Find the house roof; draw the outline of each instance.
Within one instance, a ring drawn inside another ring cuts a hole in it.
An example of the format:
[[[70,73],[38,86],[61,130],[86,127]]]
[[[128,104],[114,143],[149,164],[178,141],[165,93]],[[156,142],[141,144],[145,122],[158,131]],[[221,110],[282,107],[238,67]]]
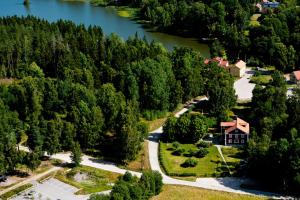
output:
[[[293,72],[293,73],[297,81],[298,80],[299,82],[300,78],[300,70],[296,71]]]
[[[222,59],[224,58],[219,57],[215,57],[211,59],[205,59],[204,62],[205,64],[209,64],[211,62],[217,62],[218,66],[220,66],[224,68],[228,67],[229,65],[229,61]]]
[[[249,123],[248,123],[245,121],[239,118],[236,118],[236,120],[234,120],[231,122],[221,122],[221,127],[228,127],[225,131],[226,134],[231,132],[236,129],[238,129],[247,134],[251,133],[250,132],[250,128]],[[228,124],[229,126],[229,127],[227,126]]]
[[[246,63],[242,60],[240,60],[234,65],[239,68],[240,68],[240,69],[245,67]]]

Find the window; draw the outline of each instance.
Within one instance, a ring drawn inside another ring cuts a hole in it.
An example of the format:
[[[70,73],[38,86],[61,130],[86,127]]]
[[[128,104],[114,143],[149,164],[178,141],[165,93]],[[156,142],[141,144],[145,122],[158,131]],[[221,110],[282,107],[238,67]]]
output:
[[[238,129],[235,129],[235,133],[238,133]]]
[[[232,138],[232,134],[229,134],[229,138]]]
[[[235,138],[234,143],[239,143],[239,141],[240,140],[236,139]]]
[[[242,139],[241,141],[242,145],[244,143],[244,139]]]
[[[237,133],[235,136],[235,139],[238,139],[239,138]]]
[[[241,138],[244,138],[245,135],[243,134],[241,134]]]
[[[232,143],[232,139],[229,139],[228,142],[230,145]]]

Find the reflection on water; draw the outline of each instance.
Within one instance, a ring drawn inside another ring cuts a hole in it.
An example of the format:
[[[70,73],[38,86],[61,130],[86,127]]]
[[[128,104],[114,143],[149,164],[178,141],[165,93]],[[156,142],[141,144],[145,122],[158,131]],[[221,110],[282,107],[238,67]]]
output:
[[[13,16],[11,15],[25,16],[29,14],[35,16],[46,19],[51,22],[61,19],[70,20],[78,24],[83,24],[87,26],[92,25],[96,25],[101,26],[105,34],[117,33],[117,34],[126,39],[136,33],[141,37],[146,36],[147,40],[160,42],[169,49],[171,49],[175,46],[186,46],[200,51],[205,57],[209,57],[209,49],[207,45],[199,43],[196,39],[190,38],[185,38],[157,32],[146,31],[141,25],[127,18],[123,18],[117,15],[117,12],[111,8],[96,7],[87,3],[75,2],[65,2],[61,0],[30,0],[31,4],[27,7],[23,5],[23,0],[0,0],[0,16]]]

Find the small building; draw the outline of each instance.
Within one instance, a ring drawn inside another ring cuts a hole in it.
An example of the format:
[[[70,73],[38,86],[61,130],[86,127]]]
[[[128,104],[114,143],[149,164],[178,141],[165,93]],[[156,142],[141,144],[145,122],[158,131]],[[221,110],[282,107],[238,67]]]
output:
[[[236,118],[232,121],[228,122],[221,122],[220,127],[221,125],[221,133],[224,134],[224,141],[225,145],[243,145],[247,143],[249,139],[250,128],[249,123],[237,117],[234,117]]]
[[[229,69],[231,75],[237,77],[243,77],[246,71],[246,63],[244,61],[240,60],[239,61],[235,63],[235,64],[230,67],[230,71]]]
[[[291,82],[296,84],[300,84],[300,70],[296,71],[295,71],[290,74],[290,80]]]

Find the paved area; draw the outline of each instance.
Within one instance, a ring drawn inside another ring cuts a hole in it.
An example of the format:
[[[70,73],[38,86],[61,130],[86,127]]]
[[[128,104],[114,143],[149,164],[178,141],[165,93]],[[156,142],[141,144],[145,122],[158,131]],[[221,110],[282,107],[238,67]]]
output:
[[[50,173],[58,170],[62,168],[59,167],[54,167],[50,169],[45,172],[35,175],[13,186],[8,188],[1,191],[0,190],[0,195],[1,195],[8,192],[21,186],[32,182],[39,179],[40,178]]]
[[[250,83],[250,79],[254,72],[253,70],[247,68],[245,75],[240,79],[236,81],[235,80],[234,87],[235,91],[238,98],[238,100],[244,101],[251,100],[253,95],[252,96],[252,92],[256,84]]]
[[[16,197],[11,200],[15,200],[33,199],[46,200],[50,200],[48,199],[55,200],[59,200],[57,199],[66,200],[85,200],[89,198],[89,195],[75,195],[75,194],[78,190],[78,189],[70,185],[64,183],[56,179],[52,178],[42,183],[39,183],[35,182],[33,187],[30,189],[22,193]]]

